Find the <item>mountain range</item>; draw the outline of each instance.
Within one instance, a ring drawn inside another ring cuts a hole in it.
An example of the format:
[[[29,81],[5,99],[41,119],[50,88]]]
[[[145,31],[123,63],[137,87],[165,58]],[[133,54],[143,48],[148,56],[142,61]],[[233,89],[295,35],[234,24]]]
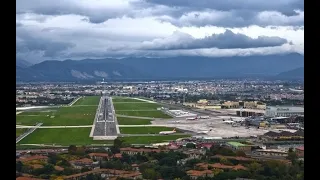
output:
[[[278,74],[277,77],[283,79],[303,79],[304,77],[304,67],[300,67],[300,68],[293,69],[288,71],[283,72]]]
[[[37,64],[26,66],[17,61],[16,72],[16,81],[101,81],[102,79],[109,80],[163,80],[186,79],[221,78],[267,77],[276,77],[280,78],[290,76],[294,77],[296,71],[290,72],[291,70],[304,67],[304,56],[296,53],[292,54],[256,56],[236,57],[178,57],[156,58],[134,57],[119,59],[114,59],[110,58],[102,59],[68,60],[60,61],[45,61]]]

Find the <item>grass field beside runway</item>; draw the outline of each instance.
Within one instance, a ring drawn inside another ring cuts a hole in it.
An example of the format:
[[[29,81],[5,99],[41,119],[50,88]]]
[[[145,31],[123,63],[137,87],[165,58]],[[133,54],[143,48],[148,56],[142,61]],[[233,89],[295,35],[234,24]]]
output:
[[[155,110],[153,111],[119,111],[117,112],[116,110],[116,114],[120,115],[135,116],[140,117],[144,117],[161,118],[173,118],[159,110]]]
[[[96,105],[98,106],[101,96],[84,96],[86,97],[82,97],[71,106],[82,105]]]
[[[141,102],[145,102],[143,101],[131,98],[125,97],[112,97],[112,99],[113,103],[122,102],[139,102],[137,103]],[[145,103],[147,103],[146,101]]]
[[[68,128],[66,129],[62,128],[58,129],[38,129],[20,141],[18,144],[39,144],[54,145],[52,144],[59,145],[67,145],[65,146],[74,145],[81,145],[102,144],[113,144],[113,141],[97,140],[93,140],[89,135],[91,128]],[[189,135],[166,135],[162,136],[145,136],[125,137],[119,138],[126,142],[132,144],[146,144],[162,142],[173,140],[184,137],[189,137]]]
[[[29,111],[29,115],[25,115],[21,114],[16,115],[16,124],[23,125],[33,125],[40,122],[45,126],[61,126],[82,125],[92,125],[95,115],[97,107],[93,106],[74,106],[76,107],[70,106],[72,107],[60,107],[56,112],[52,113],[34,116],[30,116],[31,111],[30,113]],[[55,117],[51,118],[51,115]]]
[[[16,137],[20,136],[22,134],[27,130],[25,129],[16,129]]]
[[[115,110],[157,110],[157,108],[161,107],[160,105],[155,103],[141,102],[124,103],[119,103],[113,102]]]
[[[121,125],[147,125],[151,124],[151,120],[145,119],[130,118],[122,117],[117,117],[118,124]]]
[[[120,127],[120,133],[123,134],[159,134],[160,131],[171,131],[175,128],[169,127]],[[177,130],[176,130],[178,134],[181,131]]]
[[[42,110],[26,111],[20,113],[17,115],[34,116],[40,115],[44,116],[48,115],[50,116],[55,114],[55,112],[59,109],[57,108],[55,109],[47,110],[49,109]]]
[[[127,143],[132,144],[148,144],[157,143],[166,142],[174,140],[181,138],[190,137],[190,135],[164,135],[162,136],[140,136],[124,137],[119,138]]]
[[[111,141],[102,141],[98,140],[94,141],[92,137],[89,137],[90,132],[91,128],[59,128],[55,129],[38,129],[36,130],[32,133],[19,142],[19,144],[45,144],[68,145],[81,145],[100,144],[107,144],[114,143]]]

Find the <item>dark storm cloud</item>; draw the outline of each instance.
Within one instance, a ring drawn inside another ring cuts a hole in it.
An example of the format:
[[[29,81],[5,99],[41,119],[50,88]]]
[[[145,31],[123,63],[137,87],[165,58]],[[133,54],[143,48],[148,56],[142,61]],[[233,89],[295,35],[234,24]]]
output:
[[[196,39],[189,35],[181,32],[176,32],[170,37],[162,39],[158,39],[153,41],[147,42],[143,42],[142,49],[157,50],[167,50],[188,49],[214,48],[225,49],[237,49],[235,48],[243,49],[250,48],[267,47],[280,46],[288,42],[287,40],[279,37],[273,37],[261,36],[257,38],[252,38],[247,36],[243,34],[236,34],[229,30],[227,30],[221,34],[216,34],[206,37],[202,39]]]
[[[16,53],[22,53],[39,52],[43,52],[43,56],[46,57],[53,57],[57,55],[61,52],[70,48],[74,47],[74,44],[65,42],[60,42],[42,38],[38,36],[36,37],[35,37],[22,30],[17,29],[16,42]]]
[[[237,27],[246,26],[254,24],[263,26],[272,25],[302,25],[304,21],[303,20],[291,22],[291,21],[274,21],[271,19],[262,21],[256,18],[259,12],[268,11],[280,12],[280,13],[288,18],[299,15],[294,10],[304,10],[304,4],[303,0],[249,0],[245,1],[237,0],[146,0],[128,2],[120,1],[114,6],[110,3],[99,3],[88,1],[86,6],[85,1],[67,0],[27,0],[17,0],[16,12],[19,14],[28,12],[47,15],[61,15],[72,14],[86,16],[88,17],[88,21],[92,23],[102,23],[109,19],[125,17],[140,17],[153,16],[162,21],[168,21],[179,26],[188,26],[193,25],[200,26],[211,25],[229,27]],[[219,11],[224,14],[225,14],[223,18],[219,18],[215,20],[209,18],[214,16],[214,14],[204,18],[195,14],[187,19],[181,20],[186,14],[196,12],[209,12],[211,11]],[[170,17],[171,19],[165,18]]]
[[[210,25],[224,27],[244,27],[252,25],[263,26],[261,27],[270,26],[304,26],[304,11],[296,10],[294,12],[294,16],[287,16],[281,12],[275,11],[256,11],[248,9],[237,9],[226,11],[221,11],[209,9],[206,9],[201,11],[194,11],[185,13],[178,17],[161,16],[157,18],[163,21],[167,21],[177,26],[183,27],[184,26],[203,26]]]
[[[264,0],[210,0],[145,0],[150,3],[165,5],[170,6],[185,7],[197,9],[212,9],[224,11],[228,11],[238,9],[246,9],[254,11],[278,11],[287,14],[293,13],[293,10],[297,9],[304,10],[304,0],[268,0],[270,1]]]

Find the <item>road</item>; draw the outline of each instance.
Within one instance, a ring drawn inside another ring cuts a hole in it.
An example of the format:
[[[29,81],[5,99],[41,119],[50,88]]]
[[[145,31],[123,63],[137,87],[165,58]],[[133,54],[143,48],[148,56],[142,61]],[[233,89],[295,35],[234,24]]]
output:
[[[17,138],[16,139],[16,143],[20,142],[21,140],[33,132],[43,124],[44,123],[38,123],[35,127],[31,128]]]
[[[166,136],[168,135],[156,134],[120,134],[117,136],[121,137],[125,137],[138,136]],[[188,135],[184,133],[174,133],[172,134],[167,134],[170,135]]]
[[[163,125],[155,124],[151,124],[149,125],[118,125],[118,127],[162,127],[166,125],[161,124]]]
[[[139,119],[143,119],[154,120],[159,119],[159,120],[163,118],[156,118],[148,117],[134,116],[130,116],[126,115],[116,114],[117,117],[134,118]]]
[[[83,97],[79,97],[77,98],[67,105],[70,106],[71,106],[75,103],[80,99]]]
[[[94,125],[88,125],[72,126],[39,126],[41,127],[33,126],[28,126],[20,125],[16,125],[17,130],[19,128],[34,128],[36,127],[41,129],[42,128],[46,129],[47,128],[82,128],[91,127]]]

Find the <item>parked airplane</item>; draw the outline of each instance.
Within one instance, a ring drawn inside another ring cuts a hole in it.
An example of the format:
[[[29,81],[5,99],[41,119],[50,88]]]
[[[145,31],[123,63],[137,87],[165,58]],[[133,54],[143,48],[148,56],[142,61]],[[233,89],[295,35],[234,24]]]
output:
[[[200,119],[209,119],[211,117],[207,116],[199,116]]]
[[[224,120],[223,118],[223,122],[227,124],[231,124],[236,123],[234,121],[230,120]]]
[[[197,120],[199,118],[197,117],[189,117],[191,118],[186,118],[186,120]]]
[[[200,134],[207,134],[207,133],[212,131],[212,129],[211,129],[207,131],[202,131],[196,133]]]
[[[176,130],[174,129],[171,131],[163,131],[159,132],[159,134],[166,135],[176,133]]]
[[[244,121],[244,119],[234,119],[230,118],[231,121],[238,122],[239,123]]]

